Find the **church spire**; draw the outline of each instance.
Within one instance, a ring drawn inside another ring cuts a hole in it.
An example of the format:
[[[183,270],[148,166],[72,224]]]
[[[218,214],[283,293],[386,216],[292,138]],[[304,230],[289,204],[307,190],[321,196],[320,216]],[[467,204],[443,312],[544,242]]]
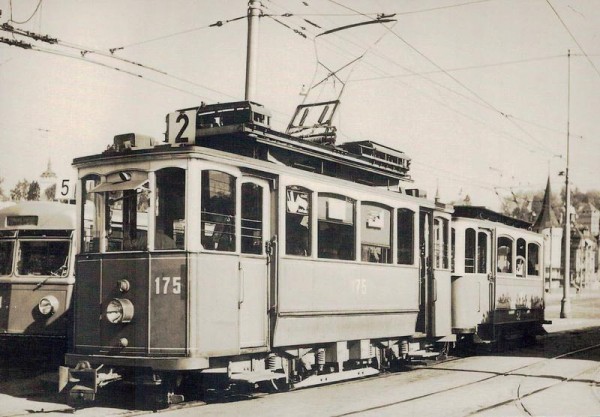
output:
[[[551,194],[550,177],[548,177],[546,189],[544,195],[540,212],[533,226],[533,230],[539,232],[544,229],[555,227],[559,227],[559,224],[553,211],[551,205]]]

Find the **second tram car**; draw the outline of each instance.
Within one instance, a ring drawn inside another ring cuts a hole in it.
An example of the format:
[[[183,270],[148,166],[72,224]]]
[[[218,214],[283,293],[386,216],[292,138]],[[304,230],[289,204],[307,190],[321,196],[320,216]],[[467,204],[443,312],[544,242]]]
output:
[[[74,275],[75,249],[73,238],[75,232],[76,216],[75,206],[54,202],[23,202],[0,210],[0,344],[2,349],[20,351],[24,348],[32,348],[36,350],[54,350],[59,358],[64,354],[70,322],[69,311],[75,279]]]
[[[453,331],[468,341],[494,341],[501,345],[508,340],[513,339],[531,340],[535,335],[543,333],[544,313],[544,296],[542,256],[543,238],[540,234],[529,231],[532,224],[499,214],[482,207],[464,206],[456,206],[452,226],[453,263],[452,270],[452,311]]]

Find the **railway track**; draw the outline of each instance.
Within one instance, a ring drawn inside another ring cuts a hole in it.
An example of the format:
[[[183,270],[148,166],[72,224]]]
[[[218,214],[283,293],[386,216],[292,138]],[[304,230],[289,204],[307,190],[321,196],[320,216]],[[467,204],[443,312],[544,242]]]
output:
[[[343,417],[381,410],[392,407],[413,402],[468,387],[498,378],[514,375],[520,375],[521,372],[529,368],[538,367],[555,360],[577,355],[587,351],[600,349],[600,344],[596,344],[588,347],[578,349],[549,358],[545,358],[536,362],[514,368],[504,372],[476,371],[470,372],[490,373],[491,375],[478,380],[469,382],[444,389],[431,392],[380,405],[338,414],[331,417]],[[581,375],[594,370],[600,376],[600,364],[587,368],[577,374],[567,377],[558,377],[558,382],[527,393],[521,393],[522,381],[518,386],[514,398],[502,401],[471,411],[466,415],[475,415],[482,412],[489,411],[505,406],[512,403],[517,403],[524,414],[533,415],[523,402],[524,399],[540,393],[572,380]],[[452,369],[435,366],[430,369],[452,371]],[[524,380],[530,377],[538,377],[535,375],[522,375]],[[600,396],[596,390],[594,390],[594,395]]]

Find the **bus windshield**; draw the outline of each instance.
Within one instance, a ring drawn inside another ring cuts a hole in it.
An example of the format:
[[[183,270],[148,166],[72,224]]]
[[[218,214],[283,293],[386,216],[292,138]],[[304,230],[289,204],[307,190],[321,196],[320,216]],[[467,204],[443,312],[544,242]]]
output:
[[[14,241],[0,241],[0,275],[9,275],[12,270],[13,255],[14,247]]]
[[[68,272],[68,266],[70,243],[69,241],[34,240],[19,241],[19,250],[17,268],[18,275],[40,276],[43,275],[47,276],[66,277]]]

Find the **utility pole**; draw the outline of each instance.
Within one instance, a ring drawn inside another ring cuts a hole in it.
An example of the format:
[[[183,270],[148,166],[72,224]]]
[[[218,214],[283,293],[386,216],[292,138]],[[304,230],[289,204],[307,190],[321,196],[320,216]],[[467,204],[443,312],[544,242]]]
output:
[[[570,151],[570,50],[568,50],[568,85],[567,108],[567,142],[566,159],[565,182],[566,180],[565,190],[566,194],[565,199],[564,249],[564,272],[563,293],[563,297],[561,301],[561,307],[560,318],[569,318],[571,312],[570,293],[569,295],[570,285],[570,237],[571,231],[570,194],[569,173]]]
[[[254,99],[255,93],[256,76],[257,68],[258,30],[259,24],[259,19],[261,11],[261,4],[259,0],[250,0],[248,4],[248,26],[247,49],[246,75],[245,96],[245,100],[250,101]]]

